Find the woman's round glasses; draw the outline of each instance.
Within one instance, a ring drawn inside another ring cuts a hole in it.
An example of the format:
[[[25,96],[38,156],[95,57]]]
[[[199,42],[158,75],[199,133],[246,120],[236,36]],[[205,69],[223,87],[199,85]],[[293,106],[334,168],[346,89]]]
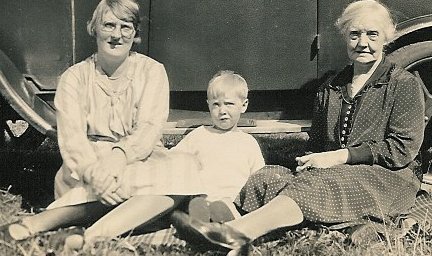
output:
[[[132,25],[124,24],[118,24],[111,22],[108,22],[101,24],[101,30],[105,32],[114,32],[117,28],[119,25],[121,34],[123,37],[130,38],[135,30],[133,26]]]

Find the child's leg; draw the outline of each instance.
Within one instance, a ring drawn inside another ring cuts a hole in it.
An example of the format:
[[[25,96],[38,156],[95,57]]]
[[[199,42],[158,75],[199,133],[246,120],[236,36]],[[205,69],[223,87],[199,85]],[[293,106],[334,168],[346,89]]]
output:
[[[19,240],[27,237],[38,232],[42,232],[55,229],[60,227],[64,227],[74,225],[88,224],[94,222],[109,211],[113,207],[108,207],[99,202],[90,202],[90,203],[61,207],[48,210],[33,216],[26,217],[21,220],[23,225],[17,224],[12,224],[9,228],[12,237]]]
[[[180,203],[186,196],[160,196],[156,195],[154,196],[144,195],[142,196],[134,196],[118,206],[100,219],[85,231],[85,240],[90,241],[97,237],[107,237],[112,238],[125,233],[141,225],[147,224],[161,217]]]

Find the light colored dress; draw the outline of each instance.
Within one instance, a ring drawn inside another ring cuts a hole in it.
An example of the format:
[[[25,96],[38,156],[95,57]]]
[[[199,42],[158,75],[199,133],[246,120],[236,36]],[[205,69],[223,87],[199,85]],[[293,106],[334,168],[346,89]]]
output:
[[[229,199],[232,203],[250,176],[265,165],[263,157],[259,146],[257,142],[251,135],[238,130],[234,131],[222,132],[210,127],[200,126],[191,132],[169,151],[182,152],[186,152],[195,155],[201,163],[201,170],[199,174],[203,184],[208,201],[224,200]]]
[[[114,147],[118,147],[124,151],[127,159],[127,168],[120,179],[122,189],[131,195],[191,195],[203,193],[200,181],[192,178],[197,176],[197,167],[191,155],[169,153],[163,146],[161,139],[163,126],[167,119],[169,111],[169,84],[164,65],[144,55],[132,52],[124,63],[119,67],[120,75],[116,77],[108,77],[97,64],[96,54],[66,70],[60,78],[55,98],[55,104],[57,113],[58,137],[60,150],[63,160],[63,164],[57,174],[55,181],[55,192],[56,200],[50,207],[82,203],[97,200],[89,186],[83,183],[82,178],[85,171],[105,155],[110,153]]]

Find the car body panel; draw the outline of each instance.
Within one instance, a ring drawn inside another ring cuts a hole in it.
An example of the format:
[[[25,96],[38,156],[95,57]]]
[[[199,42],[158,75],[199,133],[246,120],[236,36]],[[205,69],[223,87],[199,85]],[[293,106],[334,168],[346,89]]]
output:
[[[140,0],[141,14],[140,35],[143,41],[132,49],[148,55],[165,64],[170,79],[171,99],[171,108],[190,111],[206,111],[205,100],[193,100],[203,97],[208,81],[215,72],[222,69],[234,70],[245,77],[251,89],[249,111],[283,112],[290,108],[290,114],[281,114],[276,118],[307,119],[311,108],[310,88],[315,87],[330,70],[338,70],[348,63],[345,44],[334,25],[335,20],[350,1],[346,0],[323,1],[319,0],[286,1],[282,0],[267,1],[261,0],[216,1],[206,0]],[[2,67],[9,67],[1,72],[1,93],[18,114],[43,134],[55,126],[55,112],[53,101],[59,75],[72,65],[83,60],[95,52],[95,39],[87,34],[86,25],[99,0],[0,0],[0,46]],[[418,30],[431,29],[432,1],[428,0],[385,0],[400,24],[397,39],[402,40]],[[422,33],[428,38],[417,38],[414,40],[432,40],[432,33]]]

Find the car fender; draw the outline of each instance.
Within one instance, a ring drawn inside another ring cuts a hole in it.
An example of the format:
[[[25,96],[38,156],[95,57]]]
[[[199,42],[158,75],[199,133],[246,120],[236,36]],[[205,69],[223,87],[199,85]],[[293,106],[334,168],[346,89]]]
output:
[[[0,92],[2,96],[11,107],[16,111],[18,115],[26,121],[33,127],[41,133],[50,137],[55,137],[56,133],[55,128],[37,113],[32,107],[32,98],[33,96],[26,87],[26,80],[24,76],[16,67],[12,61],[8,58],[4,52],[0,50]]]
[[[428,15],[421,16],[399,23],[396,28],[397,31],[395,36],[393,40],[393,42],[395,42],[402,38],[406,36],[422,29],[428,28],[432,28],[432,14]]]

